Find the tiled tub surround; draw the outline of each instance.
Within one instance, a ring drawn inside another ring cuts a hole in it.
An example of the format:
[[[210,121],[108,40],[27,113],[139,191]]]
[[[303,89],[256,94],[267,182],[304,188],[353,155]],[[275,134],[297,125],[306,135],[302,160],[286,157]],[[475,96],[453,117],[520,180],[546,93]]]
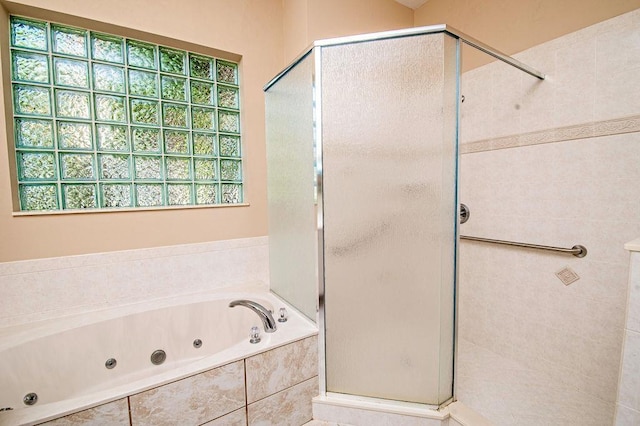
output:
[[[0,263],[0,328],[81,313],[146,301],[191,294],[253,283],[268,284],[268,237],[256,237],[203,243],[83,255]]]
[[[254,300],[275,311],[287,306],[263,287],[237,288],[144,303],[3,329],[0,347],[0,375],[4,384],[0,388],[0,407],[14,407],[13,411],[0,412],[0,425],[30,425],[99,405],[97,409],[72,417],[80,419],[99,415],[119,417],[118,408],[123,404],[112,401],[128,397],[134,425],[145,424],[202,424],[249,404],[249,416],[257,420],[277,417],[310,420],[311,398],[317,394],[317,380],[311,380],[317,373],[317,327],[289,307],[289,321],[280,324],[274,333],[262,333],[262,342],[249,344],[249,330],[253,325],[263,327],[256,313],[244,307],[228,308],[229,301],[236,299]],[[167,357],[162,365],[152,365],[149,355],[157,349],[165,350]],[[285,413],[266,411],[264,402],[270,398],[282,400],[278,405]],[[299,404],[290,401],[305,394],[307,418],[303,415],[296,417]],[[38,403],[30,407],[24,405],[21,398],[29,392],[38,393]],[[106,369],[104,363],[112,357],[118,361],[114,369]],[[194,339],[201,339],[202,344],[198,349],[194,345]],[[246,366],[247,401],[245,401],[245,362]]]
[[[547,74],[546,81],[537,80],[498,62],[462,74],[462,134],[460,177],[460,201],[470,206],[471,219],[460,228],[460,234],[565,247],[582,244],[590,251],[584,259],[529,250],[463,241],[460,248],[458,348],[456,392],[460,400],[498,425],[557,425],[604,426],[613,424],[619,366],[625,323],[629,256],[622,246],[640,233],[640,125],[640,9],[519,53],[515,57]],[[567,287],[554,274],[568,265],[581,278]]]
[[[626,324],[624,332],[624,343],[616,409],[615,426],[632,426],[640,424],[640,238],[626,244],[625,247],[630,253],[629,295],[627,309]]]
[[[301,425],[311,420],[311,398],[318,393],[317,366],[317,336],[312,336],[199,374],[99,406],[44,423],[45,426],[80,425],[90,424],[170,426],[177,425],[241,426],[247,425]]]

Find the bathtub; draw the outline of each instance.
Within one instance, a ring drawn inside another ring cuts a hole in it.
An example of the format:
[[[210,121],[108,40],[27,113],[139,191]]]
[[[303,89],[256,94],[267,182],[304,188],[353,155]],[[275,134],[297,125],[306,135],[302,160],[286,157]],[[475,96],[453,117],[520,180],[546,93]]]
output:
[[[126,306],[22,326],[0,330],[0,408],[13,408],[0,412],[0,425],[31,425],[105,403],[153,388],[317,334],[315,325],[262,287],[234,288],[230,291],[193,295]],[[265,333],[258,315],[245,307],[228,308],[229,302],[235,299],[249,299],[257,302],[277,313],[282,306],[288,311],[288,322],[278,323],[275,333]],[[166,360],[160,366],[151,363],[151,354],[157,350],[165,350]],[[249,343],[249,333],[252,326],[260,327],[262,341],[256,344]],[[26,406],[22,398],[31,393],[37,394],[37,404]]]

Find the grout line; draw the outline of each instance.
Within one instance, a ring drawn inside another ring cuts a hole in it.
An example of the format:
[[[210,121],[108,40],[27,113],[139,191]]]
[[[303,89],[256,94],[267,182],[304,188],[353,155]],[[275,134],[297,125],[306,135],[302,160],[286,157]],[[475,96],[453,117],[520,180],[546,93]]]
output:
[[[278,394],[291,389],[297,386],[313,379],[318,379],[319,377],[317,374],[311,377],[310,377],[290,386],[284,388],[274,393],[261,398],[256,400],[251,403],[252,404],[259,402]]]
[[[133,426],[132,415],[131,404],[130,399],[130,395],[126,397],[127,399],[128,413],[129,421],[129,425],[132,426]]]
[[[247,375],[247,368],[246,364],[247,360],[246,356],[243,360],[243,364],[244,368],[243,367],[244,375],[244,380],[245,398],[245,402],[244,406],[245,412],[245,424],[248,426],[249,420],[248,405],[249,405],[248,400],[248,396]]]

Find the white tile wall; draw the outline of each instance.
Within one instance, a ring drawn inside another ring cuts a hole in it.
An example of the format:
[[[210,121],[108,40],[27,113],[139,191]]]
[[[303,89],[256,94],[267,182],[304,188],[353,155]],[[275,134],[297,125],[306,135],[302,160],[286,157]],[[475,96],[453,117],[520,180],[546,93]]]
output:
[[[558,127],[635,115],[640,113],[640,80],[637,75],[640,68],[640,9],[628,13],[543,44],[514,55],[518,59],[546,74],[546,81],[541,81],[498,61],[465,73],[462,78],[461,92],[466,97],[461,110],[462,124],[461,135],[462,143]]]
[[[267,236],[196,244],[85,255],[14,262],[0,263],[0,327],[9,326],[148,300],[189,294],[219,288],[252,283],[268,284],[268,255]]]
[[[640,234],[640,136],[639,132],[462,154],[460,172],[461,201],[471,208],[471,219],[461,227],[461,234],[566,247],[582,243],[590,252],[584,259],[541,252],[462,241],[460,250],[459,315],[459,350],[457,391],[459,399],[498,425],[589,425],[607,425],[613,422],[627,292],[628,257],[623,244]],[[636,89],[640,84],[640,9],[528,50],[514,56],[548,74],[547,80],[541,82],[525,74],[506,71],[507,65],[497,62],[463,74],[462,139],[465,143],[640,114],[640,98]],[[568,265],[581,279],[566,287],[554,274]]]
[[[640,315],[640,251],[632,251],[630,256],[629,295],[622,361],[618,391],[618,397],[616,409],[616,426],[632,426],[640,424],[640,323],[638,319]]]

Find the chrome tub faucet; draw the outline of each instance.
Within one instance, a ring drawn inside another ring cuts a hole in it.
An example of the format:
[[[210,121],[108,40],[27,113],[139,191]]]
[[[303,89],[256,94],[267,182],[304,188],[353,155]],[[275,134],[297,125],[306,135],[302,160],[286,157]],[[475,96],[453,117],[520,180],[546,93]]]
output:
[[[266,333],[272,333],[276,331],[276,322],[271,312],[259,303],[249,300],[242,299],[238,300],[235,300],[229,303],[229,307],[242,306],[246,307],[250,309],[256,313],[261,319]]]

